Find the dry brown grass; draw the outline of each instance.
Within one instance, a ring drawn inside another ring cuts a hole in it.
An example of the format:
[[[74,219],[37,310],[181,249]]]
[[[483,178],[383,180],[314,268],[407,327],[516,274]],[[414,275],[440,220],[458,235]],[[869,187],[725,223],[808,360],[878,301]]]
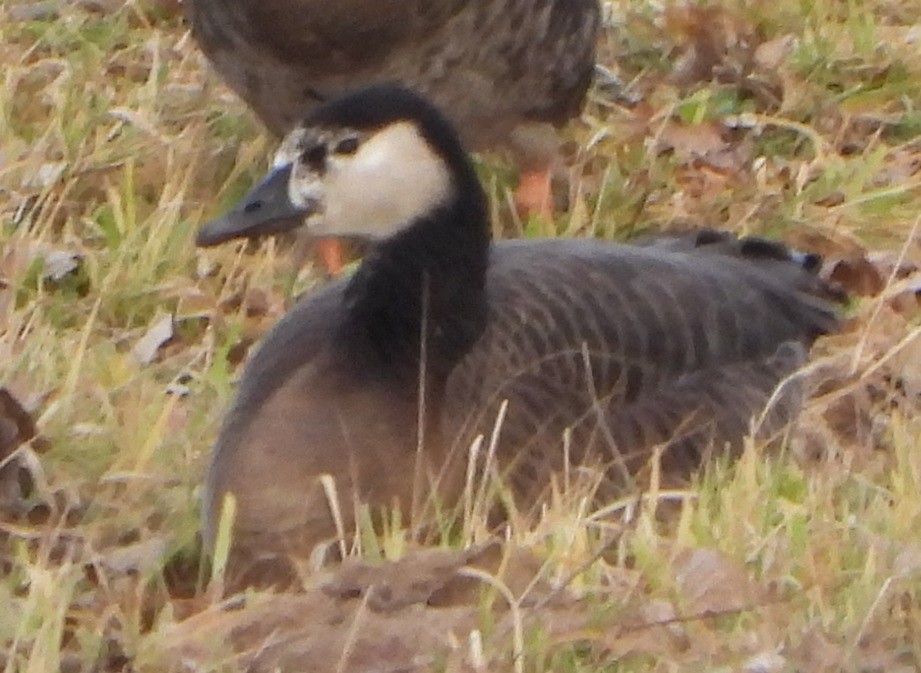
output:
[[[0,371],[3,383],[26,406],[42,438],[23,443],[0,475],[0,634],[4,671],[229,670],[229,633],[239,646],[283,656],[264,641],[309,644],[308,632],[337,615],[353,629],[325,639],[340,644],[339,670],[367,670],[402,661],[431,635],[406,615],[465,578],[494,591],[451,594],[422,621],[455,627],[456,643],[439,635],[447,653],[426,652],[419,668],[553,670],[907,671],[921,668],[921,333],[918,276],[898,272],[894,261],[921,263],[921,10],[915,2],[890,0],[748,3],[738,0],[662,9],[655,3],[612,3],[601,62],[621,79],[618,86],[598,84],[581,123],[570,129],[573,171],[571,207],[556,223],[559,235],[622,237],[642,231],[707,225],[776,236],[836,259],[829,272],[858,291],[849,328],[818,347],[817,393],[787,451],[768,458],[752,446],[735,466],[713,465],[685,492],[657,490],[592,513],[576,484],[565,490],[537,522],[513,521],[497,556],[481,563],[458,551],[404,607],[376,606],[360,591],[317,589],[300,599],[253,596],[244,611],[212,603],[197,572],[197,504],[203,464],[247,347],[315,280],[309,269],[296,271],[271,241],[255,249],[194,250],[193,229],[252,183],[265,164],[269,143],[243,108],[215,79],[170,3],[91,1],[0,4],[0,51],[5,65],[0,92]],[[531,235],[506,209],[504,170],[483,166],[503,228]],[[382,539],[384,556],[420,558],[397,529]],[[390,635],[370,643],[357,619],[369,609]],[[488,531],[469,521],[466,542],[483,542]],[[476,624],[483,645],[465,635]]]

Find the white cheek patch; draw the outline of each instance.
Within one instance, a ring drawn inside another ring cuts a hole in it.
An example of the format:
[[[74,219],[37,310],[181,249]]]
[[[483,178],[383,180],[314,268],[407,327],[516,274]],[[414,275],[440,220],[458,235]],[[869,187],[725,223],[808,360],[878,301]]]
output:
[[[301,176],[297,173],[298,166],[294,166],[292,177],[287,186],[287,196],[292,205],[312,215],[317,214],[322,215],[324,187],[322,181],[313,174]]]
[[[419,217],[430,213],[443,204],[452,196],[452,181],[447,166],[419,134],[415,126],[407,121],[386,128],[367,139],[353,156],[341,157],[330,155],[325,176],[323,195],[324,214],[322,220],[311,227],[316,233],[331,235],[354,235],[380,238],[390,235]]]

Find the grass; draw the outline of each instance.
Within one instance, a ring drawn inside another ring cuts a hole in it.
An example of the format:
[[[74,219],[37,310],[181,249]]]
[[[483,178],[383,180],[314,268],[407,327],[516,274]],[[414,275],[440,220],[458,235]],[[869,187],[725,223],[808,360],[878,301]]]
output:
[[[169,3],[61,3],[56,16],[35,18],[8,0],[0,6],[0,49],[5,64],[0,89],[0,378],[32,412],[48,450],[33,440],[18,451],[35,485],[16,515],[4,515],[0,528],[0,628],[4,671],[164,670],[172,625],[209,605],[196,565],[199,493],[205,460],[246,350],[316,278],[309,269],[295,269],[280,245],[196,251],[192,232],[259,177],[272,144],[241,104],[219,84]],[[752,446],[735,465],[712,465],[684,492],[653,490],[641,504],[626,499],[605,518],[588,511],[578,489],[564,489],[538,522],[512,521],[507,544],[540,558],[543,578],[566,583],[579,599],[564,615],[580,626],[488,639],[482,656],[491,668],[576,671],[748,670],[918,670],[921,666],[921,328],[918,312],[891,301],[900,291],[897,279],[881,295],[856,297],[850,330],[819,345],[821,387],[789,449],[771,457]],[[767,233],[838,259],[886,252],[921,263],[918,224],[921,202],[921,13],[916,3],[885,0],[762,3],[726,0],[705,5],[612,4],[600,60],[623,82],[616,92],[597,87],[581,121],[567,130],[573,166],[569,209],[554,223],[558,234],[615,238],[672,227],[718,226],[743,233]],[[506,207],[507,172],[486,161],[482,168],[502,231],[524,232]],[[162,317],[172,315],[172,337],[146,359],[135,346]],[[397,524],[376,552],[393,558],[405,550]],[[75,271],[55,275],[51,260],[77,260]],[[467,522],[467,542],[484,539],[485,528]],[[199,670],[227,670],[225,663],[200,664]]]

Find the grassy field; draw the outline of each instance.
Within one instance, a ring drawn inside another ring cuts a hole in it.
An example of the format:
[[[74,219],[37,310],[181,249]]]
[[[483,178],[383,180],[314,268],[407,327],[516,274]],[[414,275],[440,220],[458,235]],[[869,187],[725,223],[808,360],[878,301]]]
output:
[[[623,239],[641,233],[708,226],[775,236],[828,257],[827,272],[855,293],[846,330],[817,345],[814,397],[785,450],[768,456],[752,445],[736,465],[712,465],[685,491],[662,491],[653,481],[646,494],[593,513],[571,483],[537,521],[514,521],[500,536],[501,577],[481,569],[459,573],[495,590],[425,616],[426,624],[456,631],[456,648],[399,670],[634,671],[921,671],[921,279],[910,270],[921,258],[921,5],[905,0],[776,0],[771,3],[725,0],[704,5],[611,2],[600,58],[604,68],[582,119],[566,130],[570,177],[569,206],[554,224],[555,234]],[[231,611],[198,569],[198,498],[205,460],[247,349],[318,277],[277,242],[199,251],[192,244],[195,228],[251,185],[265,167],[272,141],[209,69],[172,2],[108,0],[4,1],[0,5],[0,51],[4,65],[0,95],[0,381],[29,415],[7,400],[0,423],[0,460],[0,669],[12,671],[232,670],[231,644],[254,649],[281,633],[315,629],[335,663],[303,665],[300,670],[382,670],[425,630],[403,612],[375,623],[393,646],[359,665],[358,618],[335,632],[328,615],[343,605],[254,595]],[[508,167],[488,159],[481,162],[501,235],[531,235],[547,227],[516,221],[508,205]],[[397,530],[384,538],[380,554],[413,559],[419,550]],[[462,537],[472,545],[490,538],[482,522],[471,521]],[[508,587],[529,586],[530,602]],[[464,635],[474,625],[483,641]]]

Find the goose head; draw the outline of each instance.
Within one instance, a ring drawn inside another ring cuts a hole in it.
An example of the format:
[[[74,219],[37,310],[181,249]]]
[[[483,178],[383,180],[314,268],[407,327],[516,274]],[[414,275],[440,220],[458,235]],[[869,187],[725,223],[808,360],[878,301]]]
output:
[[[212,246],[234,238],[248,238],[302,227],[312,236],[384,239],[455,200],[464,188],[476,183],[476,178],[454,129],[430,103],[410,90],[396,85],[379,85],[360,90],[317,108],[283,140],[266,177],[227,213],[204,225],[197,234],[197,246]]]

